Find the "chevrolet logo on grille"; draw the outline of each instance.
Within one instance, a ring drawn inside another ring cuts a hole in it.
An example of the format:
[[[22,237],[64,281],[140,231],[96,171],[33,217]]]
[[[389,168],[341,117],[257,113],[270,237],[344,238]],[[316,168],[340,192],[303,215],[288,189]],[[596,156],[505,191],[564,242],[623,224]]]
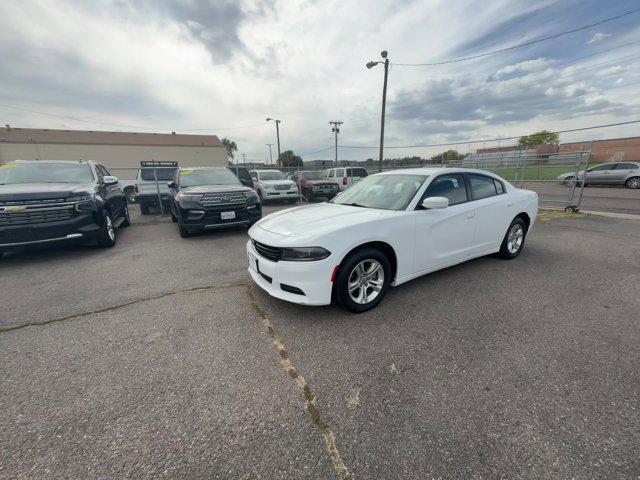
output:
[[[18,213],[27,210],[27,207],[21,206],[8,206],[6,207],[0,207],[0,211],[2,211],[10,213]]]

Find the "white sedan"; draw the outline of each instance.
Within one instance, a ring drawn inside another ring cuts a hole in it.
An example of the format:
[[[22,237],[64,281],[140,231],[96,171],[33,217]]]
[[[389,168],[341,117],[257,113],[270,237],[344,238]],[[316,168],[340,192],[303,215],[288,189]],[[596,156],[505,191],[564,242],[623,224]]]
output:
[[[388,172],[368,176],[329,202],[283,210],[264,217],[249,230],[250,239],[247,245],[249,272],[255,282],[273,297],[305,305],[326,305],[333,301],[354,312],[362,312],[374,307],[381,301],[390,286],[396,286],[422,275],[478,257],[497,253],[500,258],[511,259],[517,257],[522,250],[526,236],[533,227],[538,209],[538,195],[532,191],[517,189],[500,177],[487,171],[459,168],[421,168]]]

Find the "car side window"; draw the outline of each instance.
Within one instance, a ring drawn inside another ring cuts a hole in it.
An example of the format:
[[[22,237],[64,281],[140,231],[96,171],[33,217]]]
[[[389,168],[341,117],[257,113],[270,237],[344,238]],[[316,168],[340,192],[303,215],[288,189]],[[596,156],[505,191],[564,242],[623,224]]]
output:
[[[493,178],[496,189],[498,195],[505,193],[504,185],[499,181]]]
[[[449,199],[449,205],[454,205],[467,202],[468,198],[463,174],[445,174],[434,179],[428,187],[423,196],[423,200],[429,197],[444,197]]]
[[[101,170],[97,164],[95,167],[95,172],[97,176],[98,182],[102,182],[104,176]]]
[[[590,169],[589,172],[597,171],[612,170],[614,166],[614,164],[601,164],[603,165],[599,165]]]
[[[486,176],[474,174],[470,174],[469,178],[474,199],[477,200],[494,196],[497,194],[496,186],[492,178]]]
[[[617,170],[623,170],[636,169],[639,167],[638,166],[633,164],[627,163],[620,163],[615,165]]]
[[[97,167],[100,168],[102,171],[103,175],[108,176],[110,176],[110,174],[108,170],[104,166],[100,165]]]

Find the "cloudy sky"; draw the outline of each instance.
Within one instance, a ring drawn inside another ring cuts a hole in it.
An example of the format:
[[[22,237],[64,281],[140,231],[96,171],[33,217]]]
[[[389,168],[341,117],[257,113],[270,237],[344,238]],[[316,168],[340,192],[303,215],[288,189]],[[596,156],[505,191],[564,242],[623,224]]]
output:
[[[438,0],[374,2],[370,0],[279,1],[171,0],[104,1],[64,0],[17,0],[0,2],[0,123],[21,127],[196,133],[209,133],[235,140],[248,159],[262,160],[269,155],[265,144],[275,142],[275,125],[264,122],[267,115],[281,119],[281,147],[301,153],[313,152],[333,145],[329,120],[343,120],[340,143],[350,146],[375,146],[379,140],[379,122],[383,68],[365,69],[366,61],[380,59],[380,50],[388,50],[390,60],[386,145],[393,146],[480,140],[521,134],[544,128],[556,130],[640,119],[640,12],[552,40],[471,61],[436,66],[404,67],[401,63],[428,63],[471,56],[587,25],[639,8],[638,0],[603,1]],[[640,135],[640,126],[634,125],[562,135],[564,141]],[[432,155],[443,148],[412,148],[387,151],[387,156]],[[341,158],[360,159],[377,156],[376,149],[342,148]],[[305,159],[331,157],[331,151],[305,155]]]

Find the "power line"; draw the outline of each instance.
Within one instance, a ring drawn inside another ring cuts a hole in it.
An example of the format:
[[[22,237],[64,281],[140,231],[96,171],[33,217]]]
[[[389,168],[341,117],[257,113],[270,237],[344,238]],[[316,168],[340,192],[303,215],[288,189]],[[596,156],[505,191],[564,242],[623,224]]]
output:
[[[395,149],[418,148],[436,147],[460,145],[473,144],[488,142],[493,142],[511,140],[515,140],[528,135],[523,135],[477,140],[469,140],[446,143],[415,145],[393,146],[385,146],[385,149]],[[558,134],[575,132],[603,128],[626,125],[635,124],[640,123],[640,119],[630,121],[606,124],[556,131],[550,133]],[[367,149],[378,148],[378,146],[355,146],[341,145],[340,148]]]
[[[107,126],[112,126],[126,128],[131,128],[143,130],[158,130],[177,131],[190,132],[222,130],[229,130],[260,127],[268,125],[264,122],[248,125],[228,127],[214,127],[198,129],[181,129],[158,128],[143,126],[124,124],[110,123],[99,121],[82,119],[72,116],[57,114],[29,109],[1,103],[0,106],[3,107],[36,114],[70,120],[78,122],[95,124]]]
[[[598,26],[605,23],[616,20],[640,11],[640,8],[638,8],[613,17],[608,18],[595,23],[583,26],[570,30],[543,37],[519,44],[504,48],[488,52],[467,57],[460,58],[427,63],[392,63],[397,66],[410,66],[414,67],[419,66],[435,66],[461,62],[481,58],[499,53],[509,51],[560,37]]]

